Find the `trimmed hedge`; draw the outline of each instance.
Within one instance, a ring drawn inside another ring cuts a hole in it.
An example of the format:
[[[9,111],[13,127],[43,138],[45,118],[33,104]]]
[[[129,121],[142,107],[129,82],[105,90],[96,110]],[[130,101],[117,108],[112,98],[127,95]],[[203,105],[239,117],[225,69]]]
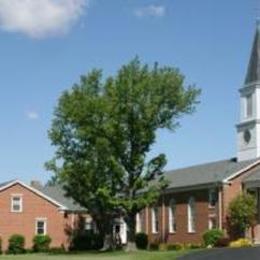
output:
[[[17,234],[15,234],[11,236],[8,241],[9,242],[8,249],[7,253],[12,254],[22,254],[26,252],[25,248],[25,239],[23,235]]]
[[[36,252],[47,252],[49,250],[50,244],[52,240],[51,239],[48,235],[36,235],[33,239],[33,251]]]
[[[221,230],[217,229],[207,230],[203,235],[203,238],[205,246],[211,246],[215,247],[217,243],[218,240],[224,237],[224,232]]]
[[[135,236],[135,242],[138,249],[147,249],[148,243],[148,238],[147,234],[143,233],[137,233]]]

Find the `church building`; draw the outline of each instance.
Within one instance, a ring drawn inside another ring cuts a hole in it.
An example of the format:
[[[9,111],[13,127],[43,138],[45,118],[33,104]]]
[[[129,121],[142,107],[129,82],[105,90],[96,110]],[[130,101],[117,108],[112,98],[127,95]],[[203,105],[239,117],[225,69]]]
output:
[[[256,224],[253,230],[248,230],[246,235],[256,243],[260,243],[260,26],[258,24],[254,41],[245,82],[239,90],[240,96],[240,119],[236,127],[237,131],[237,154],[235,158],[190,167],[167,172],[166,177],[169,182],[169,186],[161,195],[157,204],[146,208],[136,216],[136,232],[144,232],[148,235],[150,243],[201,243],[203,234],[208,229],[217,228],[228,231],[228,208],[230,203],[235,197],[243,192],[249,192],[254,195],[257,201],[257,209]],[[29,186],[17,180],[0,184],[0,213],[2,217],[0,223],[0,234],[3,250],[7,249],[10,236],[17,233],[24,235],[26,248],[31,248],[33,236],[47,234],[52,238],[51,247],[61,247],[68,248],[71,243],[71,234],[79,227],[78,223],[83,223],[82,230],[93,229],[93,223],[86,210],[66,196],[61,188],[54,186],[47,186],[43,187],[37,183],[33,183]],[[115,224],[116,229],[120,231],[122,242],[127,243],[127,227],[123,220],[119,218]]]
[[[256,243],[260,243],[260,26],[258,23],[246,77],[243,87],[239,89],[240,97],[240,119],[236,127],[237,131],[237,156],[234,158],[205,164],[167,172],[165,177],[169,180],[170,185],[162,195],[158,204],[147,208],[137,216],[137,231],[142,231],[148,234],[150,242],[159,243],[201,243],[203,234],[206,230],[214,228],[222,229],[227,231],[228,225],[227,221],[229,204],[237,195],[244,191],[254,194],[257,200],[257,223],[253,231],[248,229],[247,236]]]

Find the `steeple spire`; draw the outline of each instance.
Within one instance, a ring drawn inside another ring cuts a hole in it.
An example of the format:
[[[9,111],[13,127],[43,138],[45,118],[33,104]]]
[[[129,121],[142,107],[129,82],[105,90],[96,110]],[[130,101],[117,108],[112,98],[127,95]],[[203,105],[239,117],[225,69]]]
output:
[[[249,84],[257,82],[260,82],[260,20],[258,19],[257,18],[256,32],[252,50],[249,64],[246,78],[245,83],[245,84]]]

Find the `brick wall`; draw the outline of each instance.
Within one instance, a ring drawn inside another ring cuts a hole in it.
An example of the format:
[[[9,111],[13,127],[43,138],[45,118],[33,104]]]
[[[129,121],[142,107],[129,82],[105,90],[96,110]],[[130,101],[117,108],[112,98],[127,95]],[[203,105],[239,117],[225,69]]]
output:
[[[203,234],[208,227],[209,216],[215,216],[218,225],[218,202],[214,208],[209,208],[208,197],[209,189],[205,189],[201,190],[186,192],[174,193],[166,195],[160,199],[158,204],[159,210],[159,231],[156,235],[152,233],[151,214],[151,208],[145,209],[145,223],[148,227],[148,232],[149,240],[152,244],[154,242],[165,243],[201,243]],[[187,213],[188,201],[191,196],[195,198],[196,222],[196,229],[194,233],[188,233],[188,215]],[[169,203],[172,198],[174,198],[176,205],[176,233],[169,233]]]
[[[32,244],[32,240],[36,231],[35,227],[37,218],[46,218],[47,222],[47,233],[52,238],[52,242],[51,246],[53,247],[68,246],[68,237],[66,234],[66,230],[70,228],[75,217],[71,214],[66,214],[58,210],[58,207],[44,199],[38,195],[18,184],[17,184],[9,188],[0,192],[0,235],[3,241],[3,249],[6,249],[8,245],[8,239],[13,234],[21,234],[25,236],[26,240],[26,248],[31,248]],[[14,194],[18,194],[22,196],[23,204],[23,211],[20,213],[15,213],[11,212],[11,196]]]

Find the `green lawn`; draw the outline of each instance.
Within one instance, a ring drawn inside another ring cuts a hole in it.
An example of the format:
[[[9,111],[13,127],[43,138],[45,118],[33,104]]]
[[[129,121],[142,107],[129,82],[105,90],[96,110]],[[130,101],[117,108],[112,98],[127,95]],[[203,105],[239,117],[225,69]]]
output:
[[[80,259],[89,260],[120,260],[175,260],[177,256],[183,255],[184,254],[188,252],[175,252],[171,251],[165,252],[150,252],[142,251],[144,252],[128,253],[130,254],[120,252],[112,253],[106,253],[86,254],[82,254],[74,255],[70,254],[66,255],[57,255],[35,254],[30,254],[14,256],[10,255],[6,256],[0,256],[0,260],[82,260]]]

